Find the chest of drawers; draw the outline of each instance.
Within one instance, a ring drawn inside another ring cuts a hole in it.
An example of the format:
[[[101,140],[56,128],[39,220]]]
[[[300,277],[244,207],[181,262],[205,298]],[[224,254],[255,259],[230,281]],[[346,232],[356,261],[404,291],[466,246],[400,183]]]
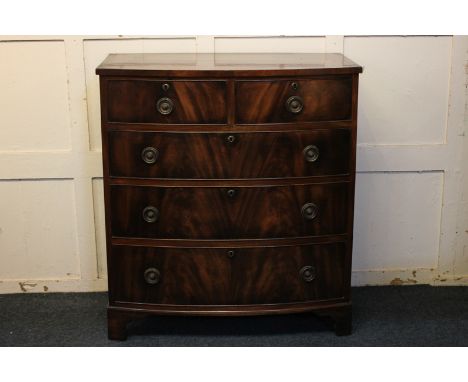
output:
[[[358,79],[361,67],[339,54],[117,54],[109,56],[96,70],[100,78],[105,210],[109,291],[108,330],[110,339],[126,339],[126,324],[131,320],[153,314],[180,315],[253,315],[310,312],[331,317],[338,335],[351,333],[351,298],[350,294],[356,143]]]

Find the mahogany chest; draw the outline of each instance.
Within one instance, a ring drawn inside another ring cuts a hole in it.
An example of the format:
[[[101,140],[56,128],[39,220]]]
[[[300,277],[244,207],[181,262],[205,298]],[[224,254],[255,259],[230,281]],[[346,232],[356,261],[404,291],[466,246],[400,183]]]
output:
[[[340,54],[112,54],[95,70],[100,77],[104,183],[109,294],[108,331],[110,339],[126,339],[126,324],[131,320],[153,314],[188,315],[250,315],[312,312],[332,318],[338,335],[351,333],[351,300],[350,296],[357,118],[358,78],[362,68]]]

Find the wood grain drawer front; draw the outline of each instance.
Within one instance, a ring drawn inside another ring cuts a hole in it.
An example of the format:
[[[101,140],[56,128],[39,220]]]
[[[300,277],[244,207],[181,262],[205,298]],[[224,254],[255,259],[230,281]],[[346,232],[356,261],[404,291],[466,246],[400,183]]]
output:
[[[349,161],[351,145],[351,132],[345,128],[334,130],[324,130],[260,133],[163,133],[116,131],[109,133],[109,153],[110,175],[117,177],[196,179],[261,178],[296,177],[334,175],[344,175],[349,173]]]
[[[332,243],[317,245],[260,248],[238,248],[234,250],[227,248],[154,248],[115,246],[112,250],[110,281],[111,294],[116,301],[162,304],[201,305],[225,305],[270,304],[335,299],[343,297],[344,287],[345,243]]]
[[[241,187],[160,187],[111,185],[111,222],[112,235],[118,237],[130,237],[180,239],[241,239],[298,237],[318,235],[346,233],[347,228],[348,194],[349,183],[345,182],[337,183],[291,186]]]
[[[115,122],[150,123],[175,124],[225,124],[227,116],[226,95],[226,81],[164,81],[142,80],[108,80],[108,92],[107,111],[108,121]]]
[[[348,76],[343,76],[330,79],[286,80],[268,81],[264,80],[254,81],[236,81],[236,122],[240,124],[281,123],[318,121],[351,120],[352,102],[352,79]]]

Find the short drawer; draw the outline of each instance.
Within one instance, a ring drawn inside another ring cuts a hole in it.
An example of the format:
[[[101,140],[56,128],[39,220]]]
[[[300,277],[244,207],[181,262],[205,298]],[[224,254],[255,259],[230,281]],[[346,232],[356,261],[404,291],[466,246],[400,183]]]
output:
[[[136,80],[109,80],[107,84],[107,118],[109,122],[179,124],[226,124],[227,109],[226,104],[226,81],[174,81]]]
[[[243,239],[297,237],[346,233],[347,228],[348,196],[349,182],[291,186],[223,187],[175,187],[129,186],[115,185],[111,187],[110,198],[112,235],[118,237],[132,237],[170,239]]]
[[[276,80],[236,81],[236,122],[240,124],[284,123],[322,121],[350,120],[352,108],[352,78],[347,76],[328,79]]]
[[[163,133],[124,131],[109,132],[109,159],[110,175],[116,177],[194,179],[265,178],[319,176],[349,174],[350,168],[351,132],[347,129],[280,132],[218,133]]]
[[[299,302],[338,299],[344,296],[344,284],[346,244],[341,242],[325,244],[260,248],[158,248],[114,246],[112,250],[110,281],[111,296],[114,301],[162,304],[201,305],[222,305],[267,304]]]

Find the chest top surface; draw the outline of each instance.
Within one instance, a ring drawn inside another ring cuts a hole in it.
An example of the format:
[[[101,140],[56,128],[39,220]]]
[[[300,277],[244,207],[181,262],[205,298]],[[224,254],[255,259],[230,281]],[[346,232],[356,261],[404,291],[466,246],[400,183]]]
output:
[[[95,71],[99,75],[119,76],[194,77],[247,77],[270,76],[297,76],[346,74],[361,73],[363,68],[340,53],[192,53],[140,53],[136,54],[110,54]]]

